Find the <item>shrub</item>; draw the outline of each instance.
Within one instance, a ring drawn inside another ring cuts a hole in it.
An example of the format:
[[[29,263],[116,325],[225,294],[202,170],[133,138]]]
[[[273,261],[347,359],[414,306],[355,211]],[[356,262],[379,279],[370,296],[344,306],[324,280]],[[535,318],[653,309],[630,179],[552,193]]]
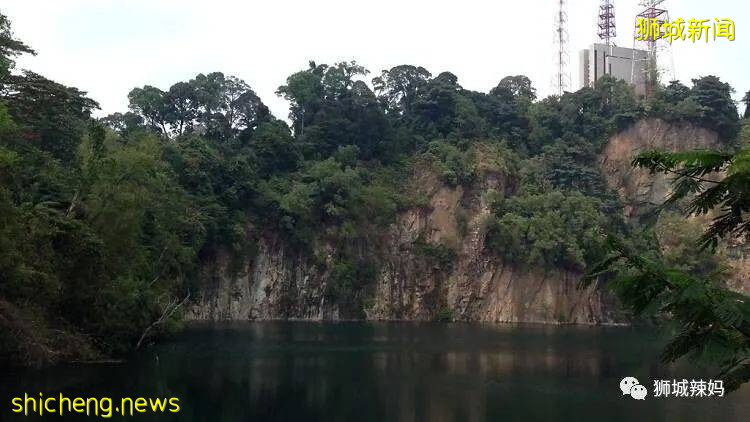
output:
[[[444,305],[438,312],[435,317],[435,321],[440,322],[452,322],[455,317],[455,313],[453,309]]]

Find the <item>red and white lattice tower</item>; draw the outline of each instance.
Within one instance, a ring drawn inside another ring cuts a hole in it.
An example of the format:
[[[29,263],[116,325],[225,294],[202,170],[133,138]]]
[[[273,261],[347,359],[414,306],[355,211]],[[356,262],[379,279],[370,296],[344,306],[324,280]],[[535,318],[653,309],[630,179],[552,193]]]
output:
[[[614,9],[614,5],[612,0],[602,0],[599,8],[598,25],[598,37],[609,47],[612,43],[612,39],[616,37],[616,29]]]

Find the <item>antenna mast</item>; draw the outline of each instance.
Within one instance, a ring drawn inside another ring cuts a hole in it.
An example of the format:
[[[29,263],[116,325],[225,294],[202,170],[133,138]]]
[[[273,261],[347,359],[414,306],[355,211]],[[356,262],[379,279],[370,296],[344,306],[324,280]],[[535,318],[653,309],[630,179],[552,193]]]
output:
[[[616,37],[616,30],[614,9],[613,0],[601,0],[599,11],[598,28],[598,35],[600,39],[604,41],[607,46],[611,46],[611,39]]]
[[[567,72],[567,65],[569,61],[569,54],[567,48],[568,40],[566,4],[565,0],[558,0],[558,10],[555,21],[555,36],[557,72],[555,76],[554,87],[560,97],[570,86],[570,76]]]
[[[659,71],[658,67],[657,54],[658,50],[657,41],[663,34],[656,36],[653,33],[648,35],[645,40],[648,53],[645,69],[646,94],[649,98],[653,93],[654,89],[658,83],[658,75]],[[639,19],[643,19],[647,22],[654,20],[664,21],[669,19],[669,15],[667,10],[659,7],[665,0],[641,0],[639,4],[645,9],[636,15],[636,19],[635,24],[637,29]],[[637,36],[634,36],[634,45],[637,40]]]

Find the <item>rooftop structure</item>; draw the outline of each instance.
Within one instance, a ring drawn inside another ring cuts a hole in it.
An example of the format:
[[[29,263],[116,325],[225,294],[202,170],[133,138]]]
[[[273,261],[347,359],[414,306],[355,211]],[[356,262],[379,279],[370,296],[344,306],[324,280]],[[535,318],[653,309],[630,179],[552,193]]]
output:
[[[646,68],[648,60],[648,51],[596,43],[585,49],[580,51],[579,79],[581,87],[592,87],[594,82],[606,74],[625,81],[634,86],[637,95],[646,95]]]

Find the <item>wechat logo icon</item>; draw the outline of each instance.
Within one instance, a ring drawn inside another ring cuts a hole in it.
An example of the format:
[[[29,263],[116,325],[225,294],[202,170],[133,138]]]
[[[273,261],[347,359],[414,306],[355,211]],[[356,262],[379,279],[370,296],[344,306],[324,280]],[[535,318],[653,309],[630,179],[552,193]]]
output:
[[[624,377],[620,382],[620,388],[623,395],[629,395],[633,398],[637,400],[644,400],[647,395],[647,390],[645,386],[641,385],[637,379],[633,377]]]

